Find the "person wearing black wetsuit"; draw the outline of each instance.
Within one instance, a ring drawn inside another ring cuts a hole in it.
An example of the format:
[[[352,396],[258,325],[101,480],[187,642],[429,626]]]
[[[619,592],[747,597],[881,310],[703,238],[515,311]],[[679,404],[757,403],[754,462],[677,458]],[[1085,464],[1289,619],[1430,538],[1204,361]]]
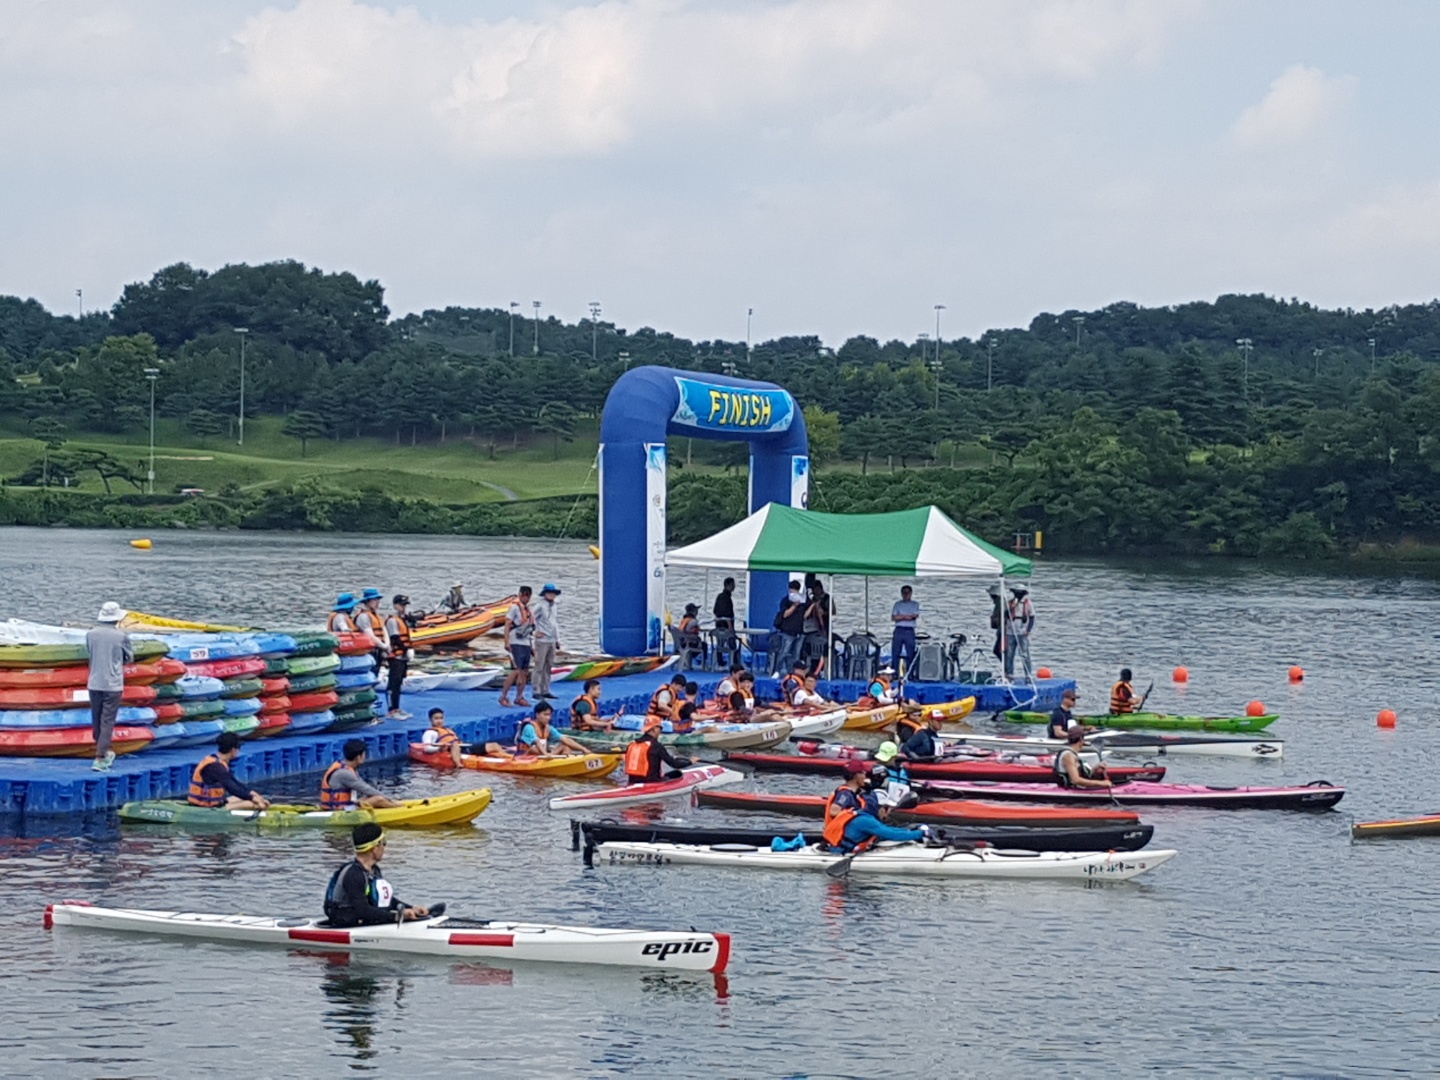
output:
[[[942,755],[943,745],[937,737],[943,721],[942,715],[932,711],[926,715],[926,726],[917,731],[907,739],[900,749],[900,756],[911,761],[930,761]]]
[[[627,749],[624,762],[628,783],[632,784],[657,782],[663,779],[676,779],[691,762],[689,758],[673,756],[667,747],[660,742],[659,737],[664,721],[654,714],[646,716],[644,729],[640,737],[633,741]],[[682,709],[682,716],[686,716],[686,710],[693,715],[693,705],[688,703]],[[668,764],[671,770],[662,774],[662,767]]]
[[[385,832],[378,824],[368,822],[357,826],[352,831],[355,859],[335,872],[330,879],[324,902],[325,915],[331,925],[338,928],[397,923],[426,917],[430,913],[427,907],[408,905],[395,896],[389,884],[383,877],[379,864],[385,848]]]

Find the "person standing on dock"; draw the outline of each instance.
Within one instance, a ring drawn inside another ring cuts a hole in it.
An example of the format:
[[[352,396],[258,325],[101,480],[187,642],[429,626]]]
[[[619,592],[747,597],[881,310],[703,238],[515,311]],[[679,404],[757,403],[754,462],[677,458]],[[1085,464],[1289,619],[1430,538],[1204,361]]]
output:
[[[383,622],[378,608],[383,595],[378,589],[371,587],[364,590],[354,617],[356,629],[370,640],[373,665],[373,673],[377,678],[387,652]]]
[[[721,592],[715,598],[712,610],[715,630],[733,630],[735,626],[735,617],[733,595],[737,583],[733,577],[726,577],[723,583]]]
[[[556,599],[562,592],[554,583],[548,583],[541,589],[541,596],[534,613],[534,651],[532,680],[536,697],[543,699],[555,698],[550,686],[550,673],[556,654],[560,647],[560,636],[556,614]]]
[[[891,618],[893,625],[891,657],[891,665],[904,674],[908,674],[915,661],[917,647],[916,626],[920,613],[920,606],[913,598],[913,588],[907,585],[901,587],[901,599],[893,605]]]
[[[387,689],[389,710],[388,717],[396,719],[408,719],[410,715],[401,710],[401,698],[403,682],[407,675],[411,649],[410,627],[406,617],[410,601],[408,595],[398,594],[392,600],[392,613],[385,619],[384,630],[387,647],[388,677]]]
[[[117,626],[127,613],[116,603],[109,600],[103,604],[97,615],[97,625],[86,633],[86,639],[89,661],[87,688],[92,720],[92,734],[95,744],[95,759],[91,769],[102,772],[110,769],[116,757],[112,747],[112,736],[124,689],[124,666],[133,661],[134,654],[129,636]]]
[[[525,696],[531,666],[534,631],[534,616],[530,608],[532,589],[527,585],[518,589],[515,603],[507,610],[504,626],[504,645],[511,659],[512,669],[503,682],[499,698],[499,705],[507,707],[511,705],[510,696],[511,688],[515,688],[515,706],[528,707],[530,703]]]
[[[805,598],[799,580],[792,580],[789,584],[789,592],[781,601],[773,625],[775,632],[770,635],[769,652],[770,674],[780,676],[798,659],[803,639]]]
[[[356,629],[352,616],[357,604],[355,597],[349,591],[338,595],[333,609],[327,621],[327,631],[332,634],[345,633],[354,633]]]
[[[1014,667],[1017,660],[1023,663],[1023,671],[1028,676],[1032,670],[1030,650],[1030,638],[1035,622],[1034,608],[1029,598],[1028,585],[1018,584],[1011,587],[1012,599],[1009,604],[1006,630],[1008,635],[1005,662],[1005,672],[1008,677],[1014,674]]]

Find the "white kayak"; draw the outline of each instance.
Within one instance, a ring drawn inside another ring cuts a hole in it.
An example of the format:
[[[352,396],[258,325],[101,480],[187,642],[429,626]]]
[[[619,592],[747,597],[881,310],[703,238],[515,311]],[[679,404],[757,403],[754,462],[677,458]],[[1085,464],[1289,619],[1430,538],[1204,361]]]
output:
[[[832,734],[843,728],[848,714],[845,706],[837,706],[832,709],[807,713],[785,711],[781,713],[783,719],[791,724],[791,737],[799,736],[810,737]]]
[[[456,918],[446,915],[405,923],[338,929],[314,918],[280,918],[97,907],[71,901],[46,907],[45,926],[57,925],[349,952],[376,951],[524,961],[539,961],[723,972],[729,961],[730,935],[722,933],[650,931],[563,926]]]
[[[444,673],[427,673],[421,672],[407,675],[402,683],[402,692],[407,693],[422,693],[439,689],[448,675]]]
[[[549,802],[550,809],[557,810],[591,807],[617,807],[639,804],[689,793],[696,790],[740,782],[745,778],[743,774],[720,765],[712,765],[686,767],[679,778],[646,784],[631,784],[552,798]]]
[[[991,848],[952,848],[927,846],[917,843],[883,843],[856,856],[849,863],[849,873],[889,876],[989,877],[1027,879],[1128,880],[1166,862],[1178,853],[1173,849],[1143,850],[1136,852],[1039,852]],[[609,842],[597,846],[595,857],[612,863],[681,864],[823,872],[849,856],[826,851],[815,844],[797,851],[778,851],[741,844],[699,845],[635,842]]]
[[[1109,754],[1152,757],[1186,755],[1257,757],[1283,757],[1284,740],[1256,735],[1164,734],[1103,729],[1087,737],[1086,745]],[[1035,753],[1052,753],[1065,745],[1064,741],[1032,736],[990,736],[969,734],[950,736],[941,734],[941,738],[956,744],[999,750],[1012,750]]]
[[[495,666],[472,670],[458,670],[445,673],[445,677],[438,688],[445,690],[474,690],[483,688],[501,680],[506,673],[505,667]]]

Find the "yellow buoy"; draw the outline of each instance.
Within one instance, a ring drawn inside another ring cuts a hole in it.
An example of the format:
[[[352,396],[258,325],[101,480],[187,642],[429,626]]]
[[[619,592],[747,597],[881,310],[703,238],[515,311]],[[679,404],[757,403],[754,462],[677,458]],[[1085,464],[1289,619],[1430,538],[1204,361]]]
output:
[[[146,550],[151,549],[153,545],[151,540],[147,538],[129,540],[129,545],[137,549]]]
[[[594,559],[599,560],[601,552],[599,547],[595,545],[589,545],[588,549]]]

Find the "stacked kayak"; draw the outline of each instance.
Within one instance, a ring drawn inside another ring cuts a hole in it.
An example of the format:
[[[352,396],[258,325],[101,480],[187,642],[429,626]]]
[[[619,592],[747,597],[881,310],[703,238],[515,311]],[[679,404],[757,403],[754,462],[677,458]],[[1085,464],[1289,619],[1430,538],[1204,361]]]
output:
[[[198,828],[225,828],[239,826],[281,829],[304,828],[349,828],[368,821],[388,826],[418,827],[460,824],[473,820],[489,806],[492,796],[490,788],[480,789],[423,799],[405,800],[399,808],[363,808],[335,811],[322,810],[312,805],[274,805],[263,811],[197,807],[179,800],[150,800],[127,803],[118,811],[119,818],[126,822],[176,825]]]
[[[1217,809],[1260,809],[1329,810],[1344,798],[1345,789],[1325,781],[1316,781],[1304,786],[1282,787],[1221,787],[1136,781],[1105,789],[1081,789],[1039,784],[960,782],[940,782],[927,785],[927,792],[948,794],[960,798],[1018,800],[1069,804],[1134,805],[1206,807]]]
[[[1374,839],[1389,838],[1402,838],[1420,836],[1440,836],[1440,813],[1415,818],[1357,823],[1352,826],[1352,836],[1356,838]]]
[[[478,771],[559,778],[602,777],[609,775],[620,764],[621,754],[578,754],[544,757],[519,757],[461,754],[461,767]],[[410,744],[409,755],[410,760],[441,768],[454,768],[449,753],[438,751],[424,744]]]
[[[634,784],[554,798],[549,801],[549,807],[553,810],[593,807],[614,808],[645,803],[700,791],[705,788],[738,782],[743,779],[742,774],[718,765],[701,765],[684,769],[678,778],[650,783]]]
[[[1161,730],[1200,730],[1238,732],[1256,732],[1264,730],[1278,719],[1278,714],[1254,716],[1216,717],[1180,716],[1148,712],[1136,712],[1131,714],[1088,716],[1076,716],[1077,721],[1088,726],[1115,728]],[[1051,716],[1047,713],[1021,711],[1008,711],[1003,714],[1005,719],[1013,723],[1036,724],[1047,724]]]
[[[1284,741],[1278,738],[1236,735],[1195,735],[1134,732],[1102,729],[1086,737],[1086,745],[1108,754],[1146,756],[1230,756],[1263,758],[1284,756]],[[999,751],[1050,754],[1067,745],[1063,740],[1015,735],[966,735],[941,735],[948,744]]]
[[[1053,782],[1055,775],[1049,760],[1026,762],[962,758],[952,760],[910,763],[905,766],[912,778],[918,780],[936,779],[1038,783]],[[728,751],[723,755],[729,763],[747,765],[755,769],[802,774],[843,775],[852,758],[828,755],[767,753],[744,751]],[[1110,767],[1107,774],[1117,781],[1141,780],[1158,781],[1164,779],[1165,767]]]
[[[337,720],[329,701],[333,698],[338,705],[337,676],[341,662],[337,652],[341,645],[337,636],[320,631],[294,634],[295,648],[284,660],[283,670],[266,673],[277,677],[282,675],[288,680],[287,695],[290,699],[288,734],[313,734],[328,730]],[[317,697],[311,695],[331,695]]]
[[[889,819],[896,823],[957,825],[1087,826],[1138,823],[1136,812],[1102,806],[1068,807],[1024,807],[965,800],[936,800],[905,809],[891,809]],[[827,797],[822,795],[798,795],[743,792],[702,791],[695,795],[697,805],[710,808],[762,812],[811,818],[823,818]]]
[[[1039,880],[1126,881],[1163,864],[1178,854],[1172,849],[1133,851],[1043,852],[985,847],[882,843],[857,855],[843,855],[812,845],[799,850],[781,851],[741,844],[697,845],[656,842],[614,841],[597,845],[596,856],[612,864],[694,865],[815,872],[838,870],[854,874],[890,877],[972,877]]]
[[[313,950],[384,952],[438,955],[464,959],[494,959],[643,967],[663,971],[687,970],[723,973],[730,956],[730,935],[695,931],[668,932],[561,926],[456,918],[444,915],[415,921],[339,930],[316,918],[279,918],[94,907],[74,901],[47,906],[43,920],[47,929],[55,925],[243,943],[270,944]]]
[[[658,822],[583,821],[571,819],[572,847],[583,852],[588,866],[598,845],[616,842],[670,843],[699,846],[743,844],[758,848],[769,848],[778,840],[783,844],[804,843],[808,836],[792,826],[757,828]],[[995,847],[1033,851],[1134,851],[1143,848],[1153,838],[1153,826],[1119,824],[1108,826],[1037,828],[1008,825],[955,827],[935,830],[934,835],[942,842],[954,845],[988,844]],[[812,831],[808,839],[816,839],[819,833]]]

